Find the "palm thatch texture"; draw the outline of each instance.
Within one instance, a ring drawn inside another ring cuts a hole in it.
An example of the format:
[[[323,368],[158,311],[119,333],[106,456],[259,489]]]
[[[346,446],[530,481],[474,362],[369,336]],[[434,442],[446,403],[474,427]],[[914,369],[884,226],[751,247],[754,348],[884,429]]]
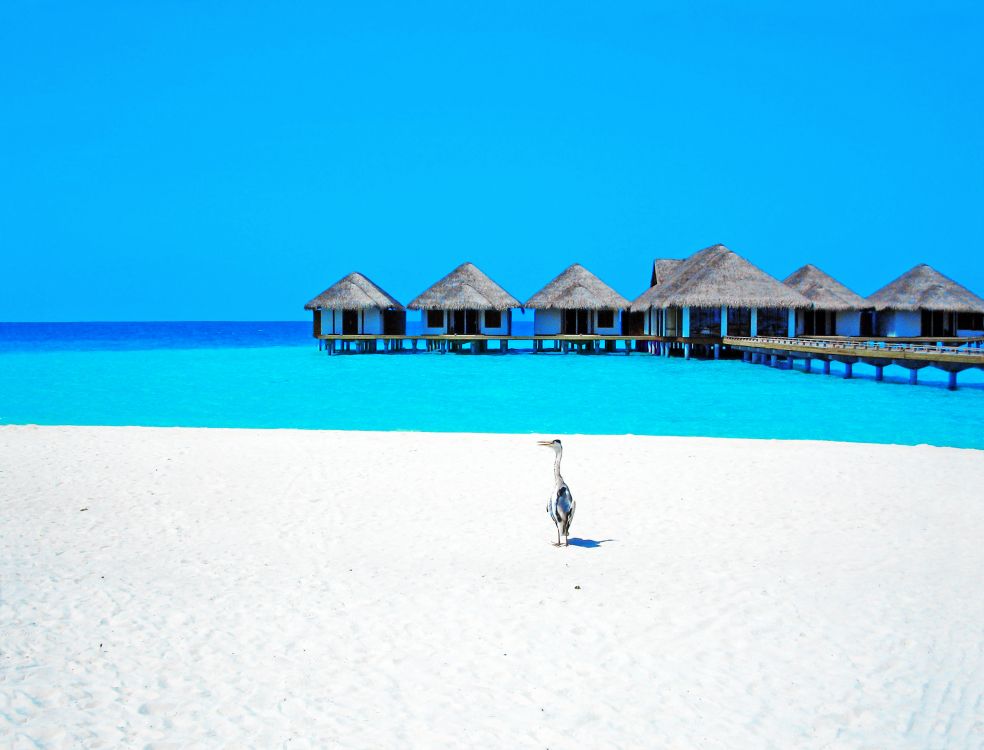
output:
[[[680,259],[654,259],[653,270],[651,276],[651,286],[664,283],[672,276],[683,261]]]
[[[503,311],[520,306],[519,302],[472,263],[464,263],[412,300],[407,307],[413,310],[494,310]]]
[[[580,264],[573,264],[555,278],[526,302],[525,307],[531,309],[613,310],[626,309],[631,303]]]
[[[724,306],[740,308],[810,308],[813,303],[799,292],[785,285],[724,246],[719,244],[701,250],[678,263],[674,272],[664,281],[653,286],[634,301],[630,307],[631,311],[644,311],[652,308],[681,307],[707,308]]]
[[[812,264],[806,264],[785,279],[783,283],[799,292],[809,299],[817,310],[842,311],[857,311],[871,308],[872,304]]]
[[[406,309],[397,300],[361,273],[351,273],[344,277],[303,306],[308,310],[324,309],[343,310],[388,309],[401,311]]]
[[[868,297],[868,302],[879,311],[890,310],[909,311],[926,310],[973,313],[984,312],[984,300],[969,290],[926,264],[919,264]]]

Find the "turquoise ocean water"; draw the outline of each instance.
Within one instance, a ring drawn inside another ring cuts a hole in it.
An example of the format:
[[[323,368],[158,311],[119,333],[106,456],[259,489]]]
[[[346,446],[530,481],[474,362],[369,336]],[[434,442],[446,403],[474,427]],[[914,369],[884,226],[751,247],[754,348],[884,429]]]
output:
[[[952,393],[943,387],[944,374],[926,369],[919,376],[929,384],[913,387],[903,383],[906,371],[886,369],[886,382],[876,383],[866,368],[856,367],[854,380],[727,361],[687,361],[647,356],[536,355],[483,356],[444,354],[326,356],[310,337],[310,323],[151,323],[147,324],[0,324],[0,424],[130,425],[334,429],[673,435],[828,440],[940,445],[984,449],[984,372],[961,372],[961,389]]]

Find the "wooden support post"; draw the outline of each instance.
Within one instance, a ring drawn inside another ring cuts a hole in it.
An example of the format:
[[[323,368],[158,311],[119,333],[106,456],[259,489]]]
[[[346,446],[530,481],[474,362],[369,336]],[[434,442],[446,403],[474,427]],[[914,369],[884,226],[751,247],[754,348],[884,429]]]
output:
[[[948,386],[947,386],[949,390],[957,390],[957,371],[950,371],[948,374]]]
[[[853,363],[845,363],[845,369],[843,377],[845,379],[851,379],[853,376]]]
[[[812,359],[808,357],[804,359],[804,371],[808,373],[812,372]]]
[[[778,365],[778,355],[774,354],[773,353],[770,357],[770,366],[773,367],[777,367]]]
[[[825,360],[823,363],[823,374],[828,375],[830,374],[831,366],[830,360]]]
[[[918,370],[912,368],[909,373],[909,377],[908,381],[910,385],[916,385],[918,382]]]
[[[883,381],[883,374],[884,366],[876,365],[875,368],[875,381]]]
[[[713,355],[715,360],[719,360],[720,358],[720,348],[721,348],[719,344],[715,344],[713,348],[714,353]]]

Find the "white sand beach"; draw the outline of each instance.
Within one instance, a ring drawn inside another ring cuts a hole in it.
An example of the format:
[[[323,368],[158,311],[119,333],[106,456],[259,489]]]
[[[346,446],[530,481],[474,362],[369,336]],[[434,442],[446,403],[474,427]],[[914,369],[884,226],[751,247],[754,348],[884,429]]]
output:
[[[578,505],[569,549],[550,546],[556,532],[543,509],[552,486],[551,455],[532,435],[501,435],[9,426],[0,429],[0,746],[18,748],[412,747],[565,748],[970,748],[984,743],[984,452],[926,447],[682,438],[561,436],[565,446],[563,471]]]

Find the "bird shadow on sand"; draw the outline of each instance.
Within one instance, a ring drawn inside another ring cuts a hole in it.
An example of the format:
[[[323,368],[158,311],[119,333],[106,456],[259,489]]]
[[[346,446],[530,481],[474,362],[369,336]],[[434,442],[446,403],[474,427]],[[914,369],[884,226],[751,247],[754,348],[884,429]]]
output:
[[[601,546],[606,543],[617,541],[613,539],[595,540],[591,539],[571,538],[569,540],[570,546],[593,549]]]

